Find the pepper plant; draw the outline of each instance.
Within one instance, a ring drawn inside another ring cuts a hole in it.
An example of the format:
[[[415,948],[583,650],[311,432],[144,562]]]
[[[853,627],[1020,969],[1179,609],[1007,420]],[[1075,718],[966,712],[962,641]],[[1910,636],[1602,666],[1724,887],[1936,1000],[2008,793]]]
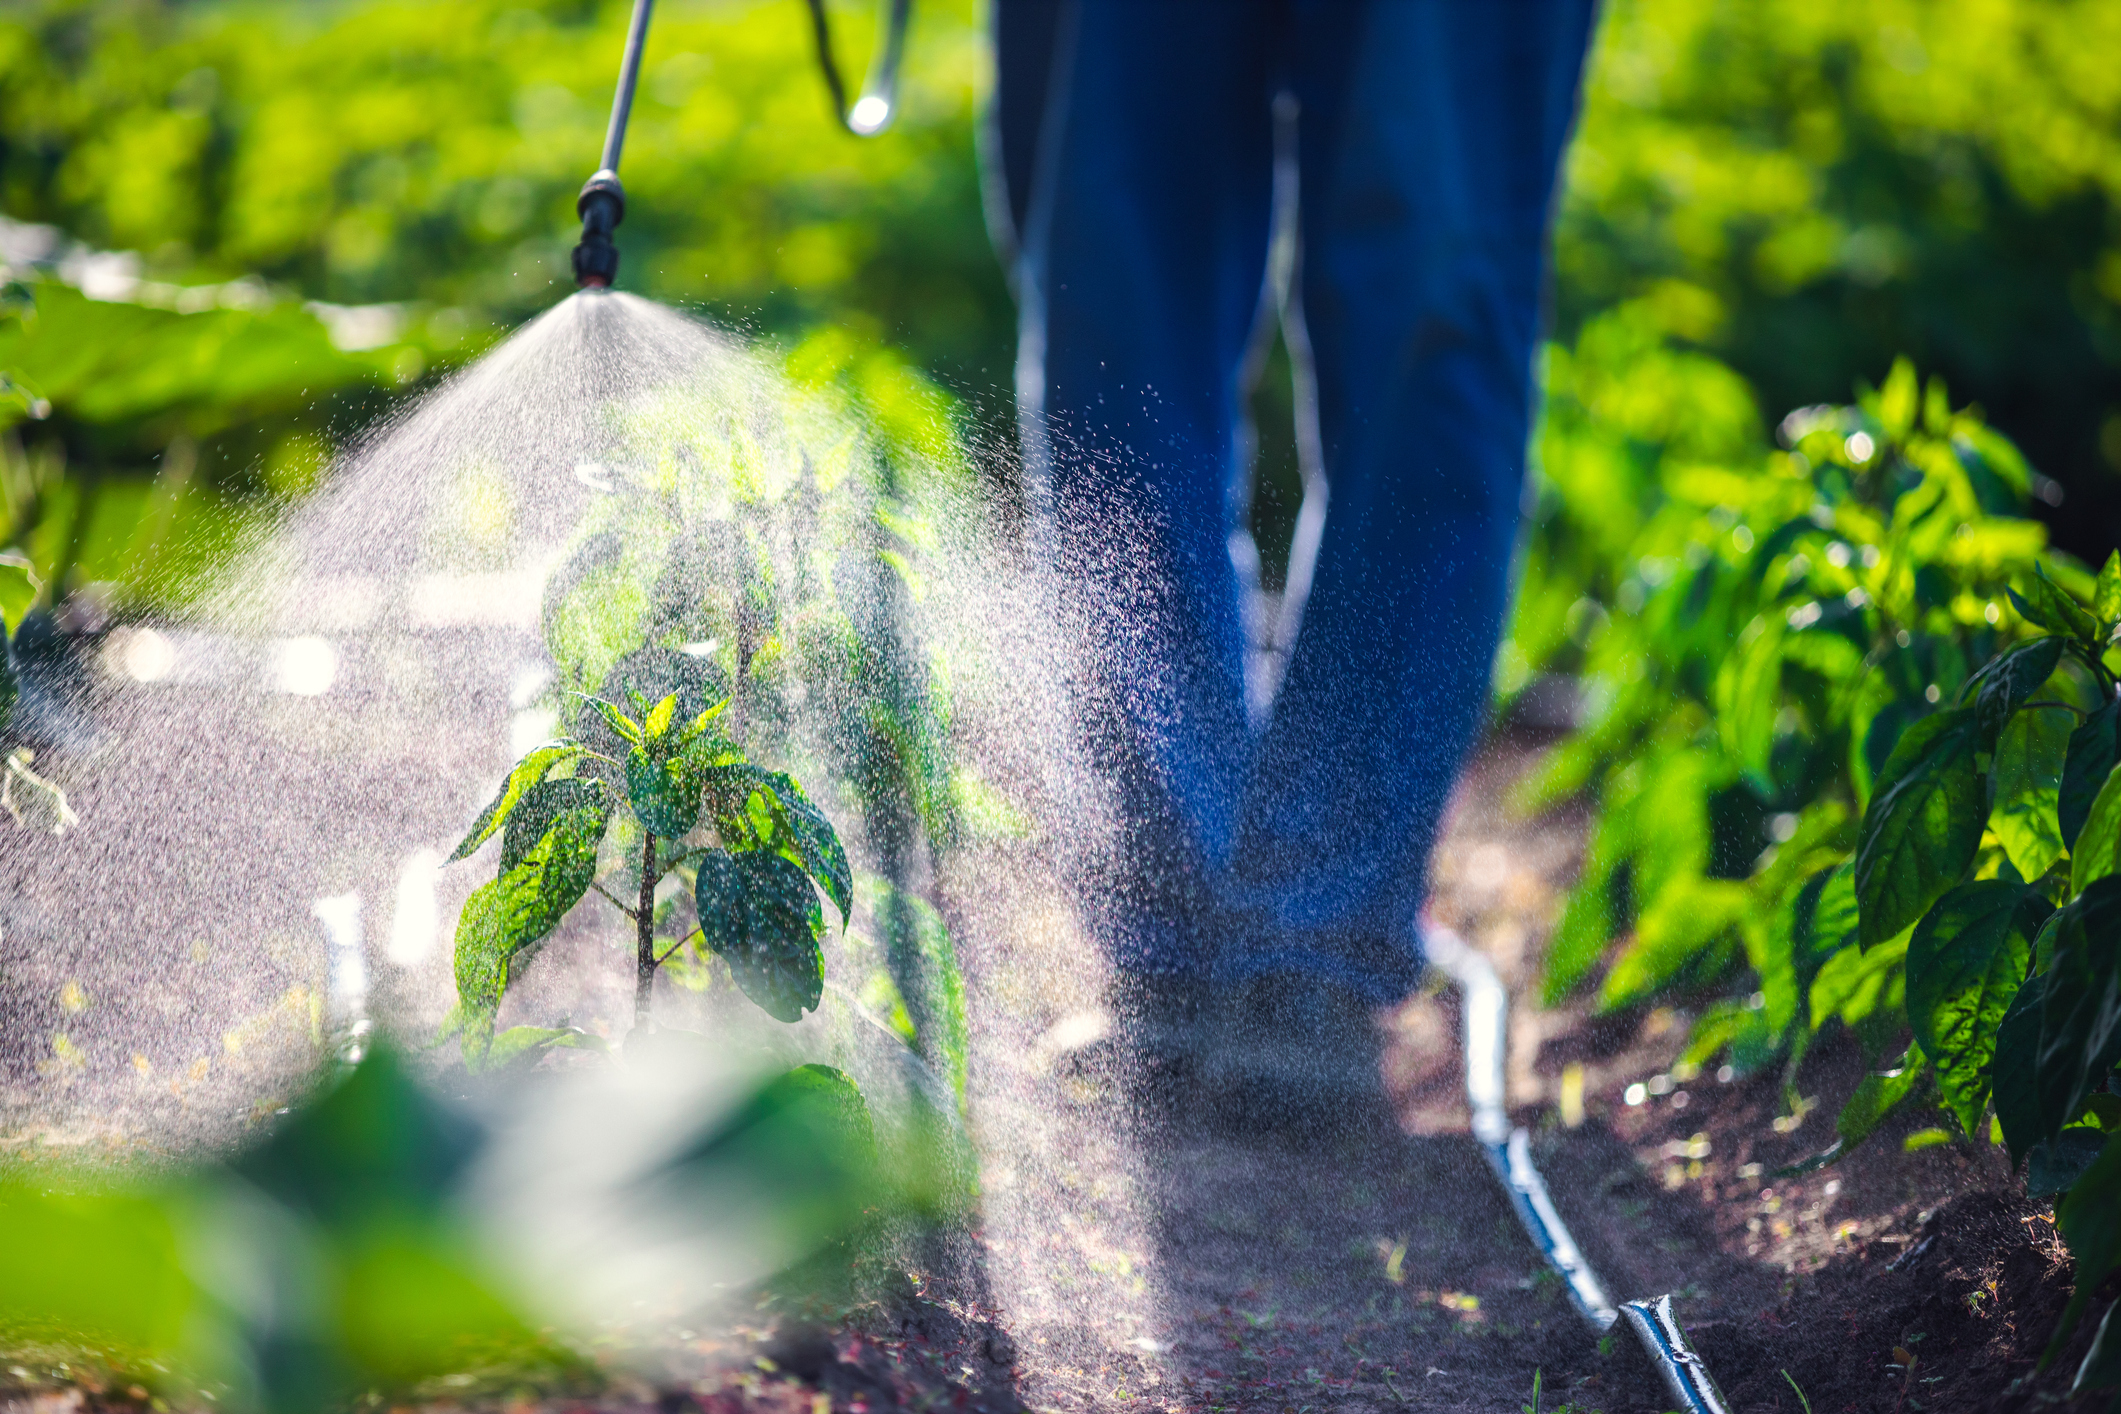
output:
[[[1782,423],[1783,451],[1657,463],[1651,509],[1603,579],[1587,577],[1548,661],[1576,650],[1593,710],[1523,787],[1531,805],[1592,789],[1597,802],[1582,875],[1567,901],[1547,963],[1550,1000],[1595,981],[1606,1009],[1671,994],[1703,1001],[1682,1068],[1728,1054],[1740,1070],[1783,1060],[1793,1102],[1798,1064],[1821,1029],[1840,1022],[1860,1039],[1871,1070],[1836,1116],[1836,1142],[1800,1168],[1831,1162],[1865,1140],[1895,1108],[1930,1096],[1964,1135],[2005,1143],[2038,1194],[2065,1193],[2059,1219],[2081,1266],[2059,1342],[2121,1250],[2110,1216],[2121,1207],[2121,1098],[2112,1091],[2121,1048],[2121,726],[2113,644],[2121,622],[2121,555],[2096,576],[2043,554],[2043,527],[2016,514],[2037,482],[2012,447],[1904,364],[1855,407],[1803,409]],[[1563,488],[1547,512],[1562,524],[1595,508],[1572,494],[1610,474],[1609,461],[1583,474],[1549,446],[1548,472]]]
[[[585,703],[624,747],[622,758],[567,737],[538,746],[521,759],[450,859],[463,860],[498,833],[502,838],[498,877],[470,895],[460,915],[454,954],[459,1003],[446,1029],[459,1035],[468,1065],[488,1069],[556,1045],[594,1044],[573,1028],[517,1027],[493,1034],[500,1000],[562,918],[593,890],[629,919],[634,931],[635,1029],[649,1027],[655,973],[680,947],[704,947],[724,961],[739,988],[770,1015],[791,1023],[819,1004],[824,983],[822,889],[845,920],[852,906],[852,872],[834,829],[792,777],[753,764],[715,725],[730,704],[727,697],[704,706],[675,690],[652,703],[636,693],[633,716],[617,703],[585,695]],[[658,935],[657,887],[675,871],[688,881],[699,924],[672,937]]]

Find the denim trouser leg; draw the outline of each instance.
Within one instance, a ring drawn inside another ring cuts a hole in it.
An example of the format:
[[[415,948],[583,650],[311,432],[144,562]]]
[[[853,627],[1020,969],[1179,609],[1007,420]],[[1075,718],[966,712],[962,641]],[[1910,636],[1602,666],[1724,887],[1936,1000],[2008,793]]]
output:
[[[1327,974],[1380,1001],[1406,990],[1419,966],[1413,923],[1437,820],[1480,721],[1501,617],[1524,463],[1548,207],[1590,26],[1591,0],[999,0],[1001,150],[1022,247],[1019,385],[1034,490],[1051,510],[1052,547],[1084,594],[1108,726],[1098,744],[1121,760],[1143,873],[1121,964],[1209,972],[1226,981],[1285,968]],[[1270,725],[1257,741],[1246,728],[1237,576],[1229,556],[1240,364],[1261,302],[1272,187],[1272,95],[1284,87],[1298,98],[1301,261],[1297,292],[1313,364],[1330,504],[1304,621]]]

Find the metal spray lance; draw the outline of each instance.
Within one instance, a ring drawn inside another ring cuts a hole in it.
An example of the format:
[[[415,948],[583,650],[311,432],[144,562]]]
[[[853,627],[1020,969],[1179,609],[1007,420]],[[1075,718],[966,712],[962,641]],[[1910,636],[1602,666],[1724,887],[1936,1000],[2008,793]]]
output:
[[[600,164],[579,192],[576,210],[582,221],[581,239],[571,254],[577,287],[608,288],[616,276],[619,258],[612,234],[624,218],[625,200],[618,170],[654,0],[635,0]],[[881,0],[885,31],[860,94],[850,109],[846,103],[844,86],[833,56],[829,20],[823,0],[808,0],[818,61],[831,97],[835,117],[851,134],[866,137],[884,132],[896,114],[898,81],[912,0]]]

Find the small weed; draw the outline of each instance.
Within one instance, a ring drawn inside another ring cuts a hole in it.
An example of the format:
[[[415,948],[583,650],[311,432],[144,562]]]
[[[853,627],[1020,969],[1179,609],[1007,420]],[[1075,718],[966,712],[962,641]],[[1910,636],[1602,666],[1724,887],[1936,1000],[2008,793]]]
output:
[[[1812,1414],[1811,1408],[1808,1398],[1785,1367],[1780,1371],[1795,1393],[1800,1402],[1804,1414]]]

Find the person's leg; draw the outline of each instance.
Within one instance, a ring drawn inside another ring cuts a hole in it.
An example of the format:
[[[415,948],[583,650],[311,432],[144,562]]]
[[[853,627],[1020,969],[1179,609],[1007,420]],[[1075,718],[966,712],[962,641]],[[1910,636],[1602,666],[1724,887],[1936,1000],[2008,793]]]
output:
[[[1019,397],[1035,535],[1056,562],[1085,646],[1086,754],[1116,782],[1125,827],[1109,873],[1096,883],[1093,922],[1123,972],[1199,974],[1206,966],[1197,919],[1208,879],[1227,866],[1250,745],[1243,693],[1244,642],[1229,544],[1239,368],[1259,304],[1270,227],[1272,168],[1272,39],[1265,0],[1069,0],[1055,12],[1044,102],[1035,105],[1010,92],[1012,54],[1020,83],[1030,83],[1016,36],[1050,7],[999,0],[1001,154],[1033,154],[1030,182],[1006,184],[1021,208]],[[1030,111],[1040,124],[1035,137],[1015,129]]]
[[[1483,716],[1502,615],[1526,455],[1548,215],[1591,23],[1592,0],[1296,0],[1296,68],[1302,196],[1301,308],[1314,360],[1330,504],[1304,620],[1243,809],[1240,841],[1227,892],[1234,919],[1218,967],[1225,983],[1276,972],[1326,977],[1377,1003],[1400,997],[1419,975],[1415,921],[1436,824]]]

